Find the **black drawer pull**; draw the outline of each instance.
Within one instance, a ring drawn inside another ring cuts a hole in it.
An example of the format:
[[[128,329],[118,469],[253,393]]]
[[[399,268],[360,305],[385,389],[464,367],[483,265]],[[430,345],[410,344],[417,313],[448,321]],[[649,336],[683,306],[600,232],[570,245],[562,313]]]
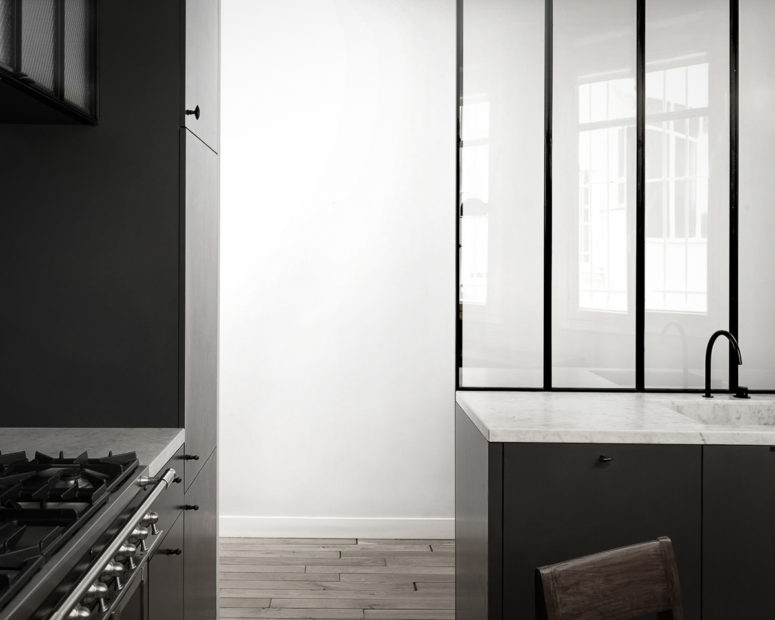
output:
[[[182,479],[181,477],[177,477],[173,479],[174,484],[175,483],[178,484],[182,483]]]
[[[184,511],[185,510],[189,510],[198,511],[199,509],[199,505],[187,505],[189,504],[183,506]]]
[[[196,461],[200,460],[200,459],[199,455],[184,455],[183,459],[186,460],[191,460]]]
[[[200,117],[200,107],[197,105],[193,110],[187,109],[186,108],[185,113],[188,117],[188,115],[193,115],[197,121]]]
[[[598,462],[604,464],[611,463],[614,459],[614,457],[604,455],[600,455],[598,459]]]
[[[178,548],[174,548],[176,549],[163,549],[159,550],[159,553],[165,555],[181,555],[182,553],[182,549]]]

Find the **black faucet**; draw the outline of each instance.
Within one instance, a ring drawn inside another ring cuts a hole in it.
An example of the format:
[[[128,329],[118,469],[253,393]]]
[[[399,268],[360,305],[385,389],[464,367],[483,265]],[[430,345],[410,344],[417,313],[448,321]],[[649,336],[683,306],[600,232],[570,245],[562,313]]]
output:
[[[712,398],[711,389],[711,362],[713,347],[715,342],[718,337],[723,336],[727,337],[737,356],[738,365],[742,365],[742,355],[737,341],[733,334],[726,330],[718,330],[712,334],[708,343],[706,351],[705,364],[705,398]],[[749,398],[747,386],[730,385],[730,393],[733,393],[736,398]]]

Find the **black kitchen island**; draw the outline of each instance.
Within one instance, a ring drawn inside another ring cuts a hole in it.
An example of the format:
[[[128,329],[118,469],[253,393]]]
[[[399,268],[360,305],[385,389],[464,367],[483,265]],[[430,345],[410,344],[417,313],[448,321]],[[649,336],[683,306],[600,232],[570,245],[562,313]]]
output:
[[[595,394],[460,392],[456,403],[456,617],[462,620],[517,618],[531,620],[535,617],[534,576],[536,567],[668,535],[675,546],[686,618],[720,619],[734,617],[767,618],[771,604],[768,583],[772,575],[769,561],[775,548],[768,521],[775,506],[771,491],[775,478],[775,427],[762,423],[771,404],[764,400],[740,402],[719,399],[714,403],[716,420],[701,421],[696,414],[698,395]],[[753,419],[721,420],[727,409],[741,408]]]

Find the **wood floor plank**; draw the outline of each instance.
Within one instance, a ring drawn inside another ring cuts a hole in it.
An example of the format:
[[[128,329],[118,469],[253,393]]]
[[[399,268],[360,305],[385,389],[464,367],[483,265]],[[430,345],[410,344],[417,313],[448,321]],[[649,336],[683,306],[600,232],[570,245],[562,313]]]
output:
[[[323,545],[327,544],[340,545],[354,545],[358,543],[357,539],[323,538],[260,538],[250,537],[246,538],[242,537],[223,537],[219,539],[222,544],[258,544],[277,545],[281,544],[288,545]]]
[[[454,620],[454,541],[441,540],[327,539],[253,539],[231,538],[221,540],[219,574],[221,618],[325,620],[377,619],[392,620]]]
[[[349,567],[356,566],[385,566],[386,560],[381,557],[327,558],[314,558],[302,556],[274,557],[235,557],[228,556],[219,558],[220,565],[247,565],[278,566],[295,565],[302,564],[309,567],[320,565]],[[323,572],[335,572],[333,571],[320,571]]]
[[[252,571],[248,572],[232,572],[226,571],[220,573],[219,576],[221,582],[227,581],[231,582],[236,581],[251,581],[260,580],[268,582],[284,582],[288,581],[293,582],[301,581],[324,582],[333,582],[341,580],[339,573],[333,573],[281,572],[274,572],[260,573]]]
[[[346,598],[273,598],[269,607],[290,608],[324,609],[337,608],[384,609],[452,609],[455,602],[448,597],[436,597],[406,596],[405,597],[383,598],[370,597]]]
[[[414,574],[418,575],[427,574],[454,575],[454,566],[426,566],[395,564],[378,566],[359,565],[361,566],[343,566],[327,565],[307,566],[308,572],[332,572],[337,571],[342,575],[347,573],[370,574]]]
[[[453,610],[365,610],[365,618],[371,620],[454,620],[455,614]]]
[[[413,573],[396,574],[384,573],[343,573],[339,575],[342,582],[358,582],[363,583],[367,582],[390,583],[412,583],[417,581],[430,582],[454,582],[454,574],[437,574],[433,573],[429,574]]]

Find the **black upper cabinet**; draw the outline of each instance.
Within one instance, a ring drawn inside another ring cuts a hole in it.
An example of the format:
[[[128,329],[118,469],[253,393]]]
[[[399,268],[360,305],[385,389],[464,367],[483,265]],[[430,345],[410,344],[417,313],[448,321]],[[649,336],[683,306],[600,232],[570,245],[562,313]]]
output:
[[[703,490],[703,617],[707,620],[726,620],[732,618],[772,618],[775,599],[772,588],[772,563],[775,556],[775,536],[772,531],[775,512],[775,453],[767,446],[704,446]]]
[[[185,126],[217,152],[219,148],[219,80],[220,18],[220,0],[186,0],[186,12],[185,109]]]
[[[97,116],[97,0],[0,0],[0,122],[21,123],[95,123]]]
[[[184,397],[186,440],[185,480],[188,487],[191,483],[215,447],[217,426],[217,340],[218,318],[218,244],[219,228],[218,205],[218,155],[187,130],[182,130],[185,149],[185,318]]]

